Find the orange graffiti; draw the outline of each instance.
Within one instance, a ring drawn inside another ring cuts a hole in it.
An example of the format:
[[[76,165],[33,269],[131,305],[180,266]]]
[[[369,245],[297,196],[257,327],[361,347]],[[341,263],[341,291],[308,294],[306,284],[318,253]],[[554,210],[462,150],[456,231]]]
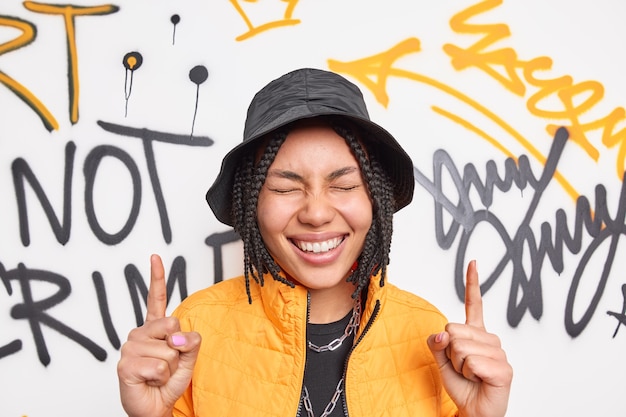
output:
[[[502,84],[505,88],[517,95],[524,95],[526,89],[524,83],[517,74],[517,69],[525,62],[518,61],[516,52],[510,48],[486,51],[485,49],[499,41],[510,36],[510,28],[504,24],[470,24],[465,22],[472,17],[501,5],[501,0],[488,0],[472,6],[452,17],[450,21],[450,26],[456,33],[469,34],[484,34],[484,37],[471,46],[465,49],[449,44],[443,45],[443,50],[452,57],[451,64],[458,71],[474,66],[482,70]],[[498,71],[499,67],[504,74]]]
[[[40,118],[48,131],[55,130],[59,127],[58,123],[54,117],[42,102],[24,86],[0,70],[0,82],[6,86],[29,106]],[[13,17],[0,16],[0,26],[5,26],[12,27],[21,31],[21,35],[0,45],[0,55],[18,49],[31,43],[36,38],[36,29],[32,24],[23,20]]]
[[[544,165],[546,157],[528,141],[525,137],[499,116],[475,100],[446,84],[424,75],[393,67],[393,63],[399,58],[407,54],[420,51],[420,41],[415,38],[409,38],[386,51],[369,57],[350,62],[342,62],[334,60],[328,60],[329,68],[334,71],[348,74],[356,79],[369,89],[380,103],[386,107],[389,100],[386,90],[386,83],[389,76],[407,79],[431,86],[460,101],[479,112],[499,126],[509,134],[535,158]],[[433,110],[472,131],[478,134],[498,149],[508,156],[513,156],[511,152],[494,138],[491,137],[470,122],[437,107],[433,106]],[[553,175],[574,201],[578,198],[579,194],[561,173],[557,172]]]
[[[63,16],[66,32],[66,38],[68,53],[69,66],[68,73],[70,98],[69,96],[69,107],[70,121],[74,124],[78,123],[79,95],[78,58],[76,43],[75,20],[75,16],[103,15],[117,12],[119,7],[111,5],[105,5],[89,7],[85,7],[70,5],[56,5],[46,4],[29,1],[23,3],[25,8],[31,11],[46,14]]]
[[[616,132],[617,124],[625,121],[626,111],[621,107],[617,107],[606,116],[592,121],[582,122],[581,117],[601,102],[604,95],[604,86],[596,81],[574,82],[572,77],[567,75],[554,78],[539,78],[534,75],[539,71],[549,71],[552,67],[552,59],[544,56],[525,61],[518,58],[515,50],[511,48],[490,49],[494,44],[511,35],[508,26],[504,24],[476,24],[466,23],[473,17],[502,5],[502,0],[487,0],[470,7],[454,16],[449,23],[454,32],[462,34],[482,34],[482,38],[469,47],[463,48],[449,44],[443,46],[444,51],[452,58],[451,62],[455,69],[460,70],[472,67],[478,68],[493,78],[514,94],[524,97],[527,85],[539,89],[527,99],[527,107],[531,114],[542,118],[563,120],[569,132],[571,140],[582,148],[592,160],[597,161],[601,153],[585,134],[594,130],[602,130],[602,144],[608,148],[619,146],[616,168],[618,178],[622,179],[626,161],[626,127]],[[556,98],[564,108],[557,110],[542,109],[540,104],[550,98]],[[549,123],[545,129],[553,136],[560,125]],[[504,72],[504,76],[498,69]]]
[[[255,4],[259,4],[258,0],[229,0],[233,5],[248,27],[248,31],[237,37],[236,40],[241,41],[256,35],[260,33],[274,28],[295,25],[300,23],[300,20],[292,18],[293,12],[299,0],[279,0],[287,4],[283,14],[282,18],[274,20],[255,26],[249,17],[250,13],[245,11],[252,6],[243,6],[242,3]]]

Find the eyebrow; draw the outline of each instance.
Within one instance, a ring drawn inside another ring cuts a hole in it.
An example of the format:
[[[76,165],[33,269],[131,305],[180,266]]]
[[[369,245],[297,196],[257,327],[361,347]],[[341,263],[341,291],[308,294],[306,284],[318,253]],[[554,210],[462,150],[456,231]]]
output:
[[[347,166],[334,171],[330,173],[327,178],[330,180],[333,180],[352,173],[359,170],[357,169],[359,168],[352,166]]]
[[[295,172],[289,170],[273,169],[268,172],[268,176],[273,176],[291,180],[300,182],[304,182],[304,178],[300,175]],[[326,178],[331,181],[341,177],[352,173],[359,170],[358,168],[353,166],[348,166],[336,170],[330,173]]]

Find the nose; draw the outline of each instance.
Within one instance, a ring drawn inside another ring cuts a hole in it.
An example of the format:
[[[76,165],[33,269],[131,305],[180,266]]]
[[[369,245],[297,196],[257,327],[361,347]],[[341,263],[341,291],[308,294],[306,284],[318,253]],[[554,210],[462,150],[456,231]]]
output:
[[[308,224],[315,227],[319,227],[332,221],[336,213],[336,211],[330,201],[322,194],[316,195],[307,195],[307,196],[298,214],[298,220],[304,224]]]

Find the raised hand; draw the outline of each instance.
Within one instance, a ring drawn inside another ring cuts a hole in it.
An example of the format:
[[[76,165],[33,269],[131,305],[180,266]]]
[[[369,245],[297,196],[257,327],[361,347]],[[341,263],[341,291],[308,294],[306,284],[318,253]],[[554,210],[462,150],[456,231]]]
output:
[[[191,380],[193,369],[199,350],[201,339],[199,334],[194,332],[182,333],[178,319],[165,316],[167,299],[164,268],[159,256],[151,255],[151,277],[147,305],[147,316],[143,326],[133,329],[129,334],[127,342],[122,346],[120,359],[117,367],[122,405],[130,417],[148,416],[152,417],[171,416],[174,403],[184,392]]]
[[[482,299],[475,261],[471,261],[467,269],[465,299],[466,323],[462,324],[449,323],[444,332],[429,337],[428,344],[439,366],[444,386],[449,395],[459,408],[461,417],[503,417],[506,412],[512,379],[513,371],[501,346],[500,339],[495,335],[488,333],[484,327]]]

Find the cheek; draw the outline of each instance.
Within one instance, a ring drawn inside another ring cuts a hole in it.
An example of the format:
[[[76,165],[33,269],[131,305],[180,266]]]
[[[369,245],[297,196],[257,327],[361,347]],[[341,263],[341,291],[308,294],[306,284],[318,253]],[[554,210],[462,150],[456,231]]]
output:
[[[284,252],[286,241],[284,238],[284,233],[287,223],[288,216],[284,209],[281,205],[274,204],[270,201],[262,201],[260,198],[257,210],[257,221],[260,234],[264,244],[271,256],[280,267],[284,269],[279,260]]]
[[[354,224],[354,228],[356,229],[364,235],[368,232],[372,225],[372,217],[371,210],[368,215],[361,216],[357,218],[354,219],[355,223]]]
[[[272,209],[264,202],[262,198],[259,198],[257,209],[257,221],[259,229],[263,238],[265,239],[268,230],[271,229]]]
[[[257,222],[259,226],[259,229],[264,240],[271,237],[271,234],[279,232],[284,228],[284,223],[287,216],[285,212],[285,204],[277,204],[276,199],[267,198],[262,191],[259,197],[259,200],[257,206]]]
[[[366,195],[365,197],[353,200],[348,204],[343,207],[344,216],[353,229],[357,231],[363,231],[363,229],[367,232],[371,226],[373,217],[371,201]]]

